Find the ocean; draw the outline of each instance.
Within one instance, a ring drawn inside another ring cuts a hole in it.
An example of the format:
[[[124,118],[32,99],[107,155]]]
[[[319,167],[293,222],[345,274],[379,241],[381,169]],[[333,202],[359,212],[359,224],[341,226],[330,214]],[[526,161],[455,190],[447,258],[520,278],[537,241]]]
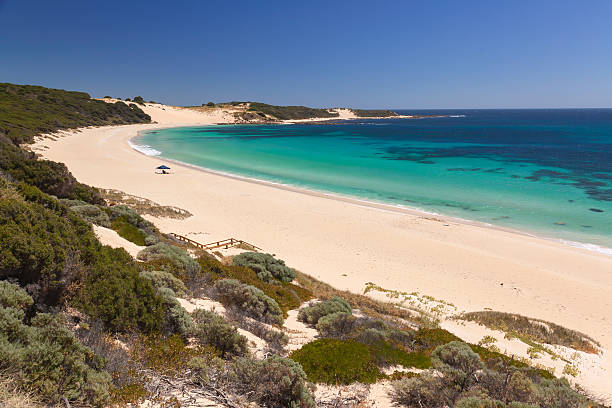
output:
[[[140,151],[222,172],[308,189],[412,208],[518,230],[611,254],[612,242],[612,109],[538,109],[534,110],[476,110],[396,111],[405,115],[448,115],[444,117],[340,121],[333,123],[318,123],[279,125],[227,125],[173,128],[142,132],[133,142]]]

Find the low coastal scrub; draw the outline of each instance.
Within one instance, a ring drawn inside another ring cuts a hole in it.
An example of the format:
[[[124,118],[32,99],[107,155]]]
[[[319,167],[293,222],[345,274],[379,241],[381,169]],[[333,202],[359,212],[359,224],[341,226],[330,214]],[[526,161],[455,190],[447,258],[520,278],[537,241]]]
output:
[[[62,199],[61,202],[69,207],[70,211],[72,211],[85,221],[97,225],[107,228],[111,228],[111,223],[107,213],[99,206],[90,204],[79,200]]]
[[[197,261],[190,257],[188,253],[183,249],[178,247],[160,242],[144,249],[138,253],[137,258],[142,261],[150,263],[153,268],[157,267],[173,274],[184,281],[190,277],[193,277],[199,274],[201,268]]]
[[[575,407],[579,408],[592,406],[585,397],[574,391],[565,379],[544,378],[525,368],[519,368],[506,364],[501,360],[490,361],[485,364],[469,345],[457,340],[438,347],[431,353],[433,369],[424,371],[419,376],[403,378],[392,383],[393,388],[392,399],[398,405],[410,407],[424,406],[431,407],[533,407]]]
[[[74,403],[101,407],[109,401],[110,376],[101,370],[104,362],[89,349],[81,344],[71,331],[66,328],[60,315],[40,313],[30,319],[26,319],[26,311],[33,303],[33,299],[24,291],[16,285],[0,280],[0,372],[15,383],[18,388],[30,392],[34,392],[47,402],[58,403],[64,398]]]
[[[241,282],[255,287],[261,290],[266,295],[275,300],[283,312],[286,317],[286,311],[298,308],[302,303],[312,298],[311,292],[307,289],[291,283],[284,283],[279,281],[273,282],[265,282],[260,279],[255,271],[250,268],[244,266],[228,265],[224,265],[220,262],[207,256],[203,256],[197,259],[203,273],[207,279],[200,279],[195,283],[189,284],[191,290],[197,290],[197,286],[201,286],[205,280],[213,282],[220,279],[235,279]]]
[[[254,112],[268,115],[280,120],[294,120],[316,118],[332,118],[340,116],[337,112],[332,112],[326,109],[311,108],[303,106],[280,106],[270,105],[258,102],[250,102],[248,110]]]
[[[128,194],[118,190],[108,189],[100,189],[100,194],[110,206],[126,206],[132,209],[141,215],[148,214],[156,217],[160,217],[178,219],[184,219],[193,215],[186,210],[171,206],[163,206],[148,199]]]
[[[125,250],[102,247],[98,254],[98,258],[92,268],[76,301],[77,305],[93,317],[101,319],[111,330],[124,332],[134,330],[140,330],[148,333],[160,330],[164,317],[163,299],[151,282],[140,276],[140,271],[130,256]]]
[[[176,296],[181,297],[185,297],[188,291],[183,282],[170,273],[165,271],[143,271],[139,273],[141,277],[151,281],[152,284],[159,289],[164,287],[172,289]]]
[[[484,311],[480,312],[473,312],[461,314],[460,318],[470,321],[473,321],[495,330],[500,330],[505,332],[509,335],[525,339],[529,341],[556,345],[560,345],[586,352],[596,354],[598,343],[587,335],[543,320],[530,318],[516,314],[491,311]]]
[[[247,358],[239,358],[233,361],[229,369],[228,378],[234,385],[234,390],[239,394],[248,396],[248,400],[267,407],[315,408],[314,396],[306,381],[307,377],[300,365],[293,360],[276,356],[272,356],[264,360],[255,360]]]
[[[235,308],[242,313],[254,319],[273,324],[282,324],[283,320],[283,313],[276,301],[257,288],[253,286],[242,283],[234,279],[223,279],[215,282],[213,289],[214,297],[220,300],[224,305]]]
[[[374,360],[370,349],[365,345],[352,340],[324,339],[319,339],[305,345],[291,354],[290,358],[298,362],[302,366],[310,381],[317,383],[338,384],[349,384],[355,382],[372,383],[383,377]]]
[[[292,268],[286,266],[284,261],[273,257],[272,255],[268,254],[253,252],[245,252],[233,257],[233,264],[235,265],[248,267],[256,272],[259,279],[265,282],[272,282],[276,280],[283,282],[290,283],[296,276],[296,271]]]
[[[391,117],[398,116],[398,114],[397,113],[390,110],[373,110],[355,109],[351,109],[351,110],[356,116],[361,117]]]
[[[0,83],[0,130],[7,134],[15,144],[31,142],[34,136],[41,133],[51,133],[59,130],[89,126],[99,126],[138,123],[149,123],[151,118],[135,105],[129,106],[122,102],[117,102],[113,104],[91,98],[88,93],[47,88],[39,86],[21,85],[6,83]]]
[[[225,357],[232,356],[240,356],[248,354],[247,338],[237,332],[236,328],[234,327],[221,316],[209,311],[198,309],[192,314],[194,326],[189,334],[194,337],[202,345],[211,345],[220,351],[221,355]]]
[[[316,325],[320,318],[338,312],[351,313],[352,311],[351,306],[343,299],[339,297],[335,297],[304,308],[300,309],[298,316],[298,320],[309,324]]]

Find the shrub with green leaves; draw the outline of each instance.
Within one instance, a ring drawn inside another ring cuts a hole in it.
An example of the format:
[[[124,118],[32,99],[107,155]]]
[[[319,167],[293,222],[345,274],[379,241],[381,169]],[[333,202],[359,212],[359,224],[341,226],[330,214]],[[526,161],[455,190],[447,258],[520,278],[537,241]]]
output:
[[[230,265],[224,265],[220,262],[207,256],[198,257],[198,262],[202,268],[202,275],[213,281],[226,278],[231,279],[236,279],[242,282],[256,287],[261,290],[268,296],[274,299],[285,313],[289,310],[296,309],[304,302],[312,298],[312,294],[309,290],[293,284],[276,281],[270,283],[260,280],[255,271],[250,268],[244,266]],[[194,282],[187,282],[192,290],[202,286],[202,281],[195,280]]]
[[[167,287],[160,287],[158,290],[163,300],[165,311],[165,323],[164,331],[167,333],[176,333],[185,336],[190,332],[193,326],[193,321],[190,315],[180,304],[176,298],[175,292],[171,289]]]
[[[298,320],[309,324],[316,325],[320,318],[338,312],[342,312],[351,314],[352,310],[349,304],[343,299],[339,297],[335,297],[301,309],[298,314]]]
[[[296,276],[297,272],[292,268],[286,266],[284,261],[279,259],[274,258],[271,254],[267,254],[254,252],[245,252],[233,257],[233,264],[235,265],[248,267],[255,271],[260,279],[266,282],[272,282],[275,280],[288,283],[292,281]]]
[[[316,328],[323,337],[346,338],[352,335],[358,319],[350,313],[340,311],[321,317],[316,324]]]
[[[276,301],[270,297],[264,294],[264,292],[253,286],[242,283],[234,279],[223,279],[215,282],[213,289],[214,295],[220,302],[229,307],[234,307],[246,315],[255,319],[269,323],[276,324],[282,324],[283,320],[283,313]]]
[[[233,385],[234,390],[239,394],[247,396],[248,400],[267,407],[312,408],[316,407],[312,392],[306,383],[306,375],[298,362],[277,356],[273,356],[263,360],[258,360],[242,357],[233,361],[229,368],[228,377]]]
[[[104,406],[109,399],[110,376],[101,370],[104,362],[89,349],[81,344],[77,338],[65,326],[61,316],[42,313],[35,315],[28,324],[25,319],[25,309],[34,302],[18,285],[0,282],[0,370],[16,381],[21,387],[35,392],[50,403],[59,403],[63,397],[74,403],[95,406]]]
[[[164,271],[143,271],[139,273],[141,277],[151,281],[154,286],[158,288],[166,287],[172,289],[177,297],[185,297],[188,291],[183,282],[172,274],[168,272]]]
[[[188,253],[184,249],[171,245],[170,245],[161,242],[144,249],[137,254],[137,259],[147,262],[152,261],[167,261],[167,263],[162,263],[161,266],[165,266],[172,274],[183,280],[196,275],[200,272],[200,266],[197,261],[190,257]]]
[[[189,334],[194,337],[202,345],[211,345],[218,349],[224,357],[235,356],[239,356],[248,354],[248,343],[246,338],[237,332],[236,328],[234,327],[221,316],[209,311],[198,309],[192,315],[194,325]]]
[[[70,206],[70,211],[72,211],[84,220],[93,224],[108,228],[111,228],[111,223],[107,213],[102,209],[98,206],[85,203],[82,204]]]
[[[518,367],[509,364],[501,358],[491,359],[484,364],[478,354],[468,345],[459,341],[453,341],[436,348],[432,353],[431,357],[434,370],[426,370],[415,378],[406,378],[393,382],[392,398],[397,404],[408,407],[419,406],[501,407],[524,408],[538,407],[553,408],[571,407],[585,408],[589,406],[587,399],[573,390],[565,379],[544,378],[534,369],[527,367]],[[502,401],[494,405],[487,405],[491,401]]]
[[[376,365],[371,352],[367,346],[353,340],[319,339],[305,345],[291,354],[290,358],[300,363],[307,375],[309,380],[313,382],[332,384],[349,384],[355,382],[372,383],[383,376]]]
[[[101,319],[113,331],[127,331],[139,329],[145,332],[160,331],[164,315],[164,309],[161,297],[151,281],[140,276],[140,271],[129,254],[122,249],[115,249],[108,247],[102,247],[78,298],[77,303],[80,307],[93,317]]]

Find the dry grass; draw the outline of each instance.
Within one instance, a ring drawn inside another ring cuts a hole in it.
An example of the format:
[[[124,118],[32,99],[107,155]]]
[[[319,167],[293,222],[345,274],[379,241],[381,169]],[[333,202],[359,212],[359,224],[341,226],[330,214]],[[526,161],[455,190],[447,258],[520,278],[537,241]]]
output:
[[[164,206],[147,199],[125,193],[118,190],[108,189],[99,189],[102,196],[109,205],[124,205],[131,208],[141,215],[148,214],[156,217],[163,218],[184,219],[192,216],[192,214],[186,210],[172,206]]]
[[[43,404],[35,395],[25,392],[21,389],[16,384],[7,373],[0,373],[0,407],[5,408],[42,408],[49,405]]]
[[[367,296],[346,291],[336,289],[331,286],[312,277],[298,271],[296,280],[299,284],[312,292],[315,298],[324,299],[328,299],[337,296],[346,300],[353,308],[357,308],[366,315],[375,319],[392,320],[400,327],[409,328],[419,327],[421,322],[415,320],[414,315],[408,310],[400,308],[391,303],[378,301]]]
[[[585,334],[572,330],[563,327],[553,323],[538,319],[530,318],[516,314],[491,311],[463,313],[459,318],[464,320],[473,321],[495,330],[500,330],[505,332],[509,335],[531,342],[537,342],[564,346],[589,353],[597,354],[599,343]]]

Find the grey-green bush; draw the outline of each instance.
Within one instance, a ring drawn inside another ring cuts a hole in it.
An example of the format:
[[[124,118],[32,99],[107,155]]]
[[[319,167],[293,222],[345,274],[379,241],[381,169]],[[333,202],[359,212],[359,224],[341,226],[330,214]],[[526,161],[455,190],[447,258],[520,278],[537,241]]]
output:
[[[166,287],[172,289],[177,297],[183,297],[187,295],[187,289],[183,282],[170,273],[165,271],[141,271],[140,276],[151,281],[155,287],[159,288]]]
[[[431,371],[425,371],[420,376],[405,378],[392,382],[392,390],[390,394],[394,402],[399,405],[409,407],[425,407],[440,408],[448,406],[449,401],[443,391],[445,386],[441,378]]]
[[[342,312],[336,312],[331,314],[321,317],[316,324],[316,328],[323,337],[330,337],[343,339],[347,338],[352,334],[357,322],[357,318],[350,313]]]
[[[167,287],[160,287],[158,290],[163,300],[165,307],[165,331],[171,333],[177,333],[184,336],[191,331],[193,325],[193,321],[190,315],[180,304],[176,298],[175,292],[171,289]]]
[[[111,223],[107,213],[98,206],[84,203],[86,204],[81,205],[77,205],[70,207],[70,211],[75,213],[84,220],[93,224],[108,228],[111,228]]]
[[[110,220],[121,217],[125,217],[126,221],[130,224],[149,233],[153,233],[157,230],[155,226],[150,222],[141,217],[136,211],[126,206],[122,205],[117,205],[115,206],[107,207],[110,214]]]
[[[104,362],[88,348],[82,345],[72,332],[66,328],[60,315],[41,313],[33,317],[29,324],[25,324],[25,308],[32,304],[32,299],[21,289],[15,285],[2,283],[0,293],[0,371],[12,378],[19,386],[36,393],[50,403],[59,403],[63,397],[76,404],[92,406],[104,406],[109,400],[110,375],[100,370]]]
[[[197,261],[190,257],[188,253],[184,249],[163,243],[160,242],[144,249],[137,254],[137,259],[144,261],[151,261],[161,259],[169,259],[176,269],[173,271],[167,271],[173,273],[176,275],[182,272],[189,276],[193,276],[200,272],[200,266]]]
[[[273,257],[272,255],[268,254],[253,252],[245,252],[233,257],[233,264],[236,265],[248,267],[255,271],[260,279],[266,282],[272,282],[276,280],[289,283],[296,277],[297,273],[293,268],[286,266],[284,261]]]
[[[477,371],[482,370],[484,366],[479,356],[465,343],[458,341],[454,341],[438,347],[431,353],[432,366],[443,374],[446,383],[453,384],[458,391],[462,392],[467,389],[474,383],[476,379],[474,375]]]
[[[298,314],[298,320],[309,324],[316,325],[320,318],[338,312],[343,312],[351,314],[352,310],[349,304],[343,299],[339,297],[334,297],[332,298],[301,309]]]
[[[282,324],[283,320],[283,314],[277,302],[259,289],[253,286],[245,284],[234,279],[223,279],[215,282],[214,287],[214,295],[222,303],[227,306],[236,308],[246,315],[255,319],[269,323],[276,324]]]
[[[201,344],[208,344],[214,346],[221,352],[224,357],[233,356],[231,355],[239,356],[248,354],[247,338],[237,332],[236,328],[231,325],[221,316],[209,311],[198,309],[192,315],[194,324],[189,334],[193,336]]]
[[[300,364],[290,359],[277,356],[273,356],[263,360],[255,360],[248,358],[237,358],[230,366],[228,376],[236,392],[246,396],[249,400],[257,403],[262,406],[270,407],[315,408],[315,404],[311,389],[307,386],[306,376]]]
[[[7,308],[12,308],[20,310],[25,310],[30,307],[33,303],[33,299],[23,290],[17,285],[6,281],[0,281],[0,307]]]

